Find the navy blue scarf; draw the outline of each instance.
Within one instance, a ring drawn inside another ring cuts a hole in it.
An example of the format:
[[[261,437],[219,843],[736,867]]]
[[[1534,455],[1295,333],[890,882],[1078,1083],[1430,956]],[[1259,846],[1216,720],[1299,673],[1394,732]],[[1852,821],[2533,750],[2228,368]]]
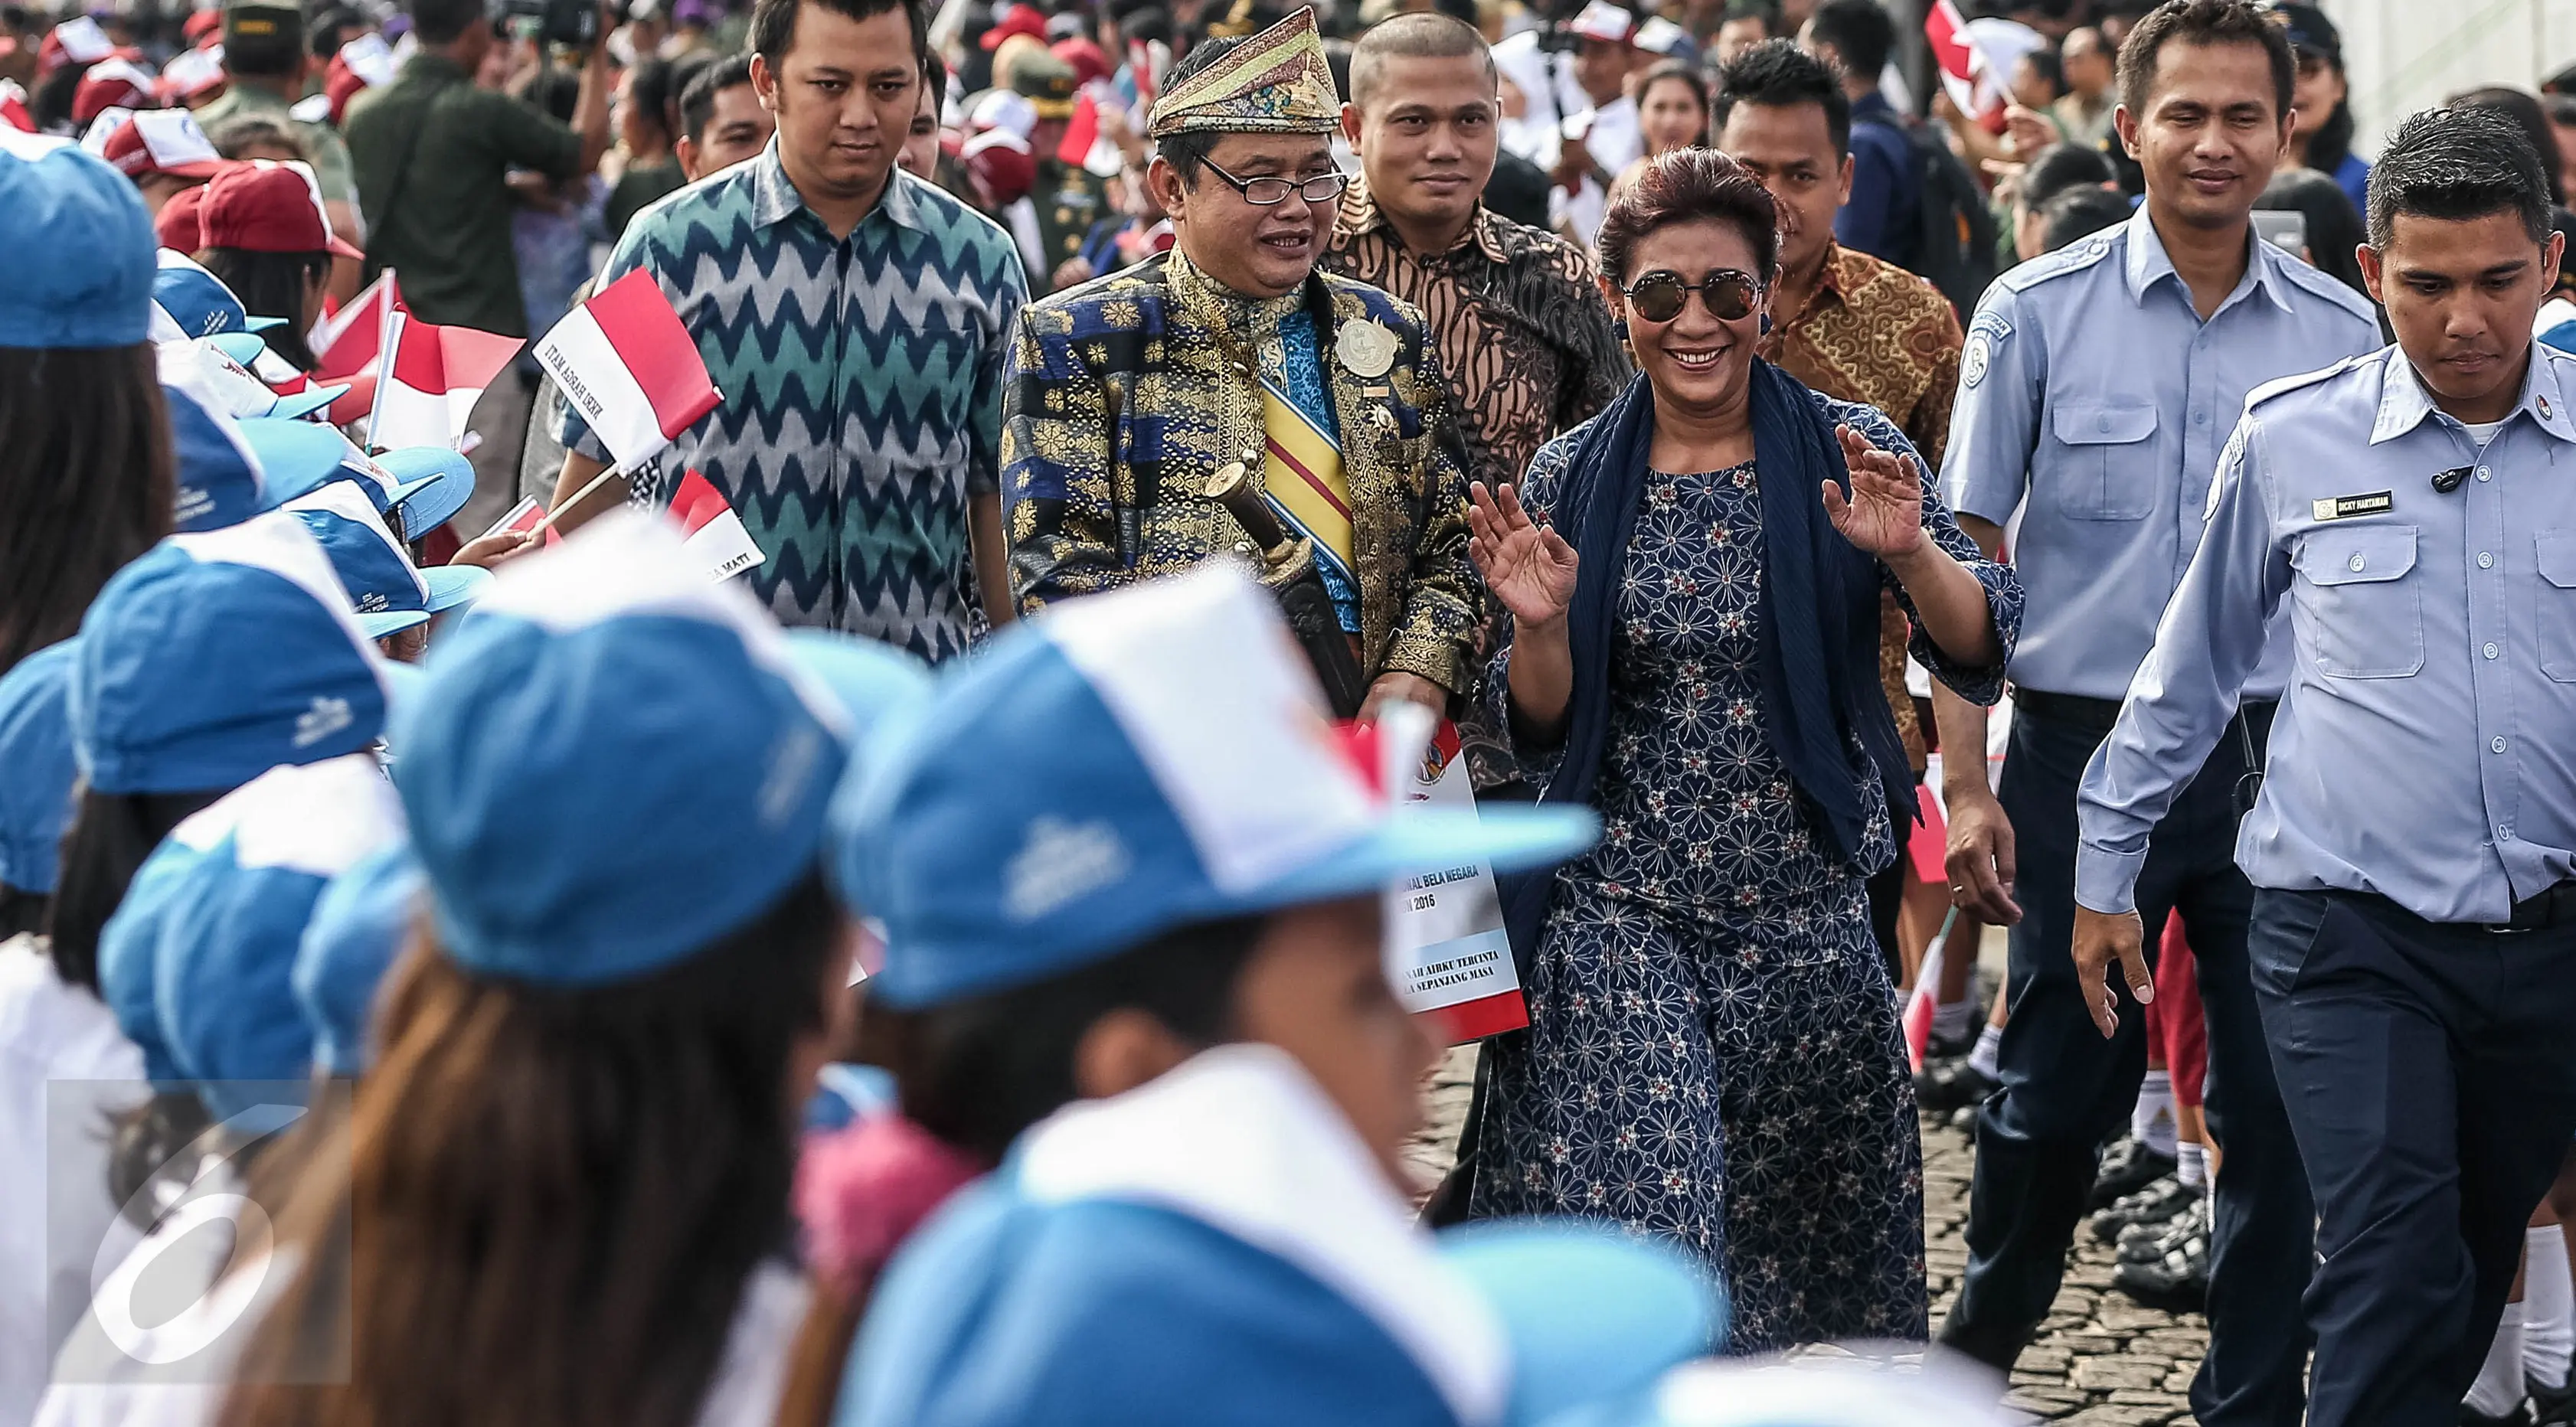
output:
[[[1855,736],[1883,788],[1886,811],[1907,826],[1914,813],[1911,770],[1879,680],[1880,586],[1877,560],[1844,540],[1824,512],[1819,491],[1829,478],[1850,494],[1849,472],[1832,423],[1802,383],[1757,359],[1750,371],[1751,414],[1764,542],[1760,724],[1768,744],[1785,765],[1828,855],[1854,858],[1874,808],[1860,794],[1847,746]],[[1541,796],[1544,803],[1588,803],[1608,737],[1610,672],[1626,555],[1643,494],[1654,427],[1652,389],[1639,375],[1579,441],[1549,517],[1580,557],[1578,580],[1568,618],[1573,673],[1563,758]],[[1553,869],[1501,878],[1500,893],[1513,946],[1524,959],[1534,952],[1554,881]]]

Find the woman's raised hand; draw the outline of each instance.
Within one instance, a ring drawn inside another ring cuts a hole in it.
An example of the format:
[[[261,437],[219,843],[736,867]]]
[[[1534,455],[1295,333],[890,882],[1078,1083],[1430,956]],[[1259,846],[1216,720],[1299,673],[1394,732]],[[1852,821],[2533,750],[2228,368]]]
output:
[[[1564,618],[1575,592],[1578,561],[1576,552],[1540,515],[1534,516],[1521,505],[1514,486],[1507,483],[1490,492],[1483,482],[1470,483],[1470,557],[1492,591],[1522,627],[1550,625]]]
[[[1906,556],[1927,540],[1923,527],[1923,490],[1914,459],[1877,449],[1847,424],[1837,428],[1851,478],[1851,495],[1847,500],[1835,482],[1822,482],[1822,500],[1832,525],[1852,545],[1882,560]]]

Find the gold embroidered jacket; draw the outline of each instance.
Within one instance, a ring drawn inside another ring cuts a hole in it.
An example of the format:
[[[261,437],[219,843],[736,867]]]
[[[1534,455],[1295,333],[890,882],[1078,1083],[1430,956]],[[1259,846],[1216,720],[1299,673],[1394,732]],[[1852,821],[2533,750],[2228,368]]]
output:
[[[1264,444],[1262,403],[1250,370],[1235,361],[1270,333],[1243,330],[1256,306],[1220,288],[1175,251],[1026,306],[1006,363],[1001,464],[1012,550],[1012,586],[1023,610],[1185,569],[1213,555],[1250,550],[1244,531],[1222,507],[1200,494],[1217,469]],[[1360,654],[1364,673],[1411,672],[1456,693],[1470,686],[1486,595],[1468,557],[1463,450],[1438,359],[1416,310],[1374,288],[1319,272],[1307,292],[1329,310],[1331,329],[1317,332],[1348,481],[1361,612]],[[1372,380],[1337,360],[1335,333],[1343,323],[1373,320],[1398,338],[1392,369]]]

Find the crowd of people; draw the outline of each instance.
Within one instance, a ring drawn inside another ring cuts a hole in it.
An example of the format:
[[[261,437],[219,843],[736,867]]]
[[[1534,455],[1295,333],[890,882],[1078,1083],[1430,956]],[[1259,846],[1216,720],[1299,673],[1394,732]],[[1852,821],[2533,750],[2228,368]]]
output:
[[[5,1423],[1675,1424],[1989,1422],[2084,1233],[2119,1244],[2118,1290],[2208,1319],[2190,1407],[2205,1425],[2576,1423],[2576,722],[2576,501],[2552,477],[2576,404],[2576,77],[2469,91],[2364,138],[2334,21],[2303,2],[2067,0],[1966,7],[1972,74],[1914,72],[1882,1],[1136,0],[223,1],[181,14],[143,4],[0,18],[0,1421]],[[1390,958],[1413,892],[1484,876],[1518,1014],[1486,1034],[1448,1179],[1411,1177],[1441,1030]],[[650,443],[532,336],[639,291],[676,325],[627,369],[702,367],[714,394]],[[1965,1276],[1942,1322],[1927,1293],[1922,1126],[1947,1120],[1975,1138]],[[427,428],[385,406],[473,350],[518,351]],[[1870,1341],[1898,1347],[1820,1374],[1730,1361]],[[749,551],[710,573],[693,540],[712,499]],[[1473,802],[1409,794],[1455,759]],[[405,323],[451,344],[414,367]]]

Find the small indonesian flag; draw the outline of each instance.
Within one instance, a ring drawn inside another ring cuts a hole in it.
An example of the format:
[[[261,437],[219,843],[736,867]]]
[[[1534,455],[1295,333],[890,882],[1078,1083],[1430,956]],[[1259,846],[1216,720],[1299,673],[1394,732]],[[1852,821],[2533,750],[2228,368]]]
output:
[[[397,309],[387,311],[383,351],[392,354],[389,363],[382,359],[369,424],[369,442],[376,450],[430,446],[461,450],[470,414],[482,391],[522,348],[523,340],[460,327],[435,327]]]
[[[0,126],[6,126],[27,133],[37,133],[37,127],[27,106],[27,95],[23,88],[14,80],[0,80]]]
[[[711,482],[693,468],[685,473],[670,505],[670,514],[678,520],[685,534],[684,549],[707,568],[710,580],[721,581],[766,561],[736,512]]]
[[[558,384],[570,409],[600,438],[619,470],[637,470],[721,401],[693,340],[650,273],[639,267],[567,314],[535,347],[536,360]]]
[[[1994,19],[1964,20],[1954,0],[1934,0],[1925,17],[1925,35],[1951,101],[1961,112],[1993,132],[2002,132],[2005,112],[2012,102],[2009,80],[2022,57],[2043,43],[2038,33],[2016,22]]]
[[[316,326],[307,343],[316,356],[315,378],[327,383],[346,383],[350,388],[329,407],[326,420],[335,425],[347,425],[366,417],[373,410],[382,338],[388,312],[404,310],[393,270],[387,270],[347,304],[330,313]]]

